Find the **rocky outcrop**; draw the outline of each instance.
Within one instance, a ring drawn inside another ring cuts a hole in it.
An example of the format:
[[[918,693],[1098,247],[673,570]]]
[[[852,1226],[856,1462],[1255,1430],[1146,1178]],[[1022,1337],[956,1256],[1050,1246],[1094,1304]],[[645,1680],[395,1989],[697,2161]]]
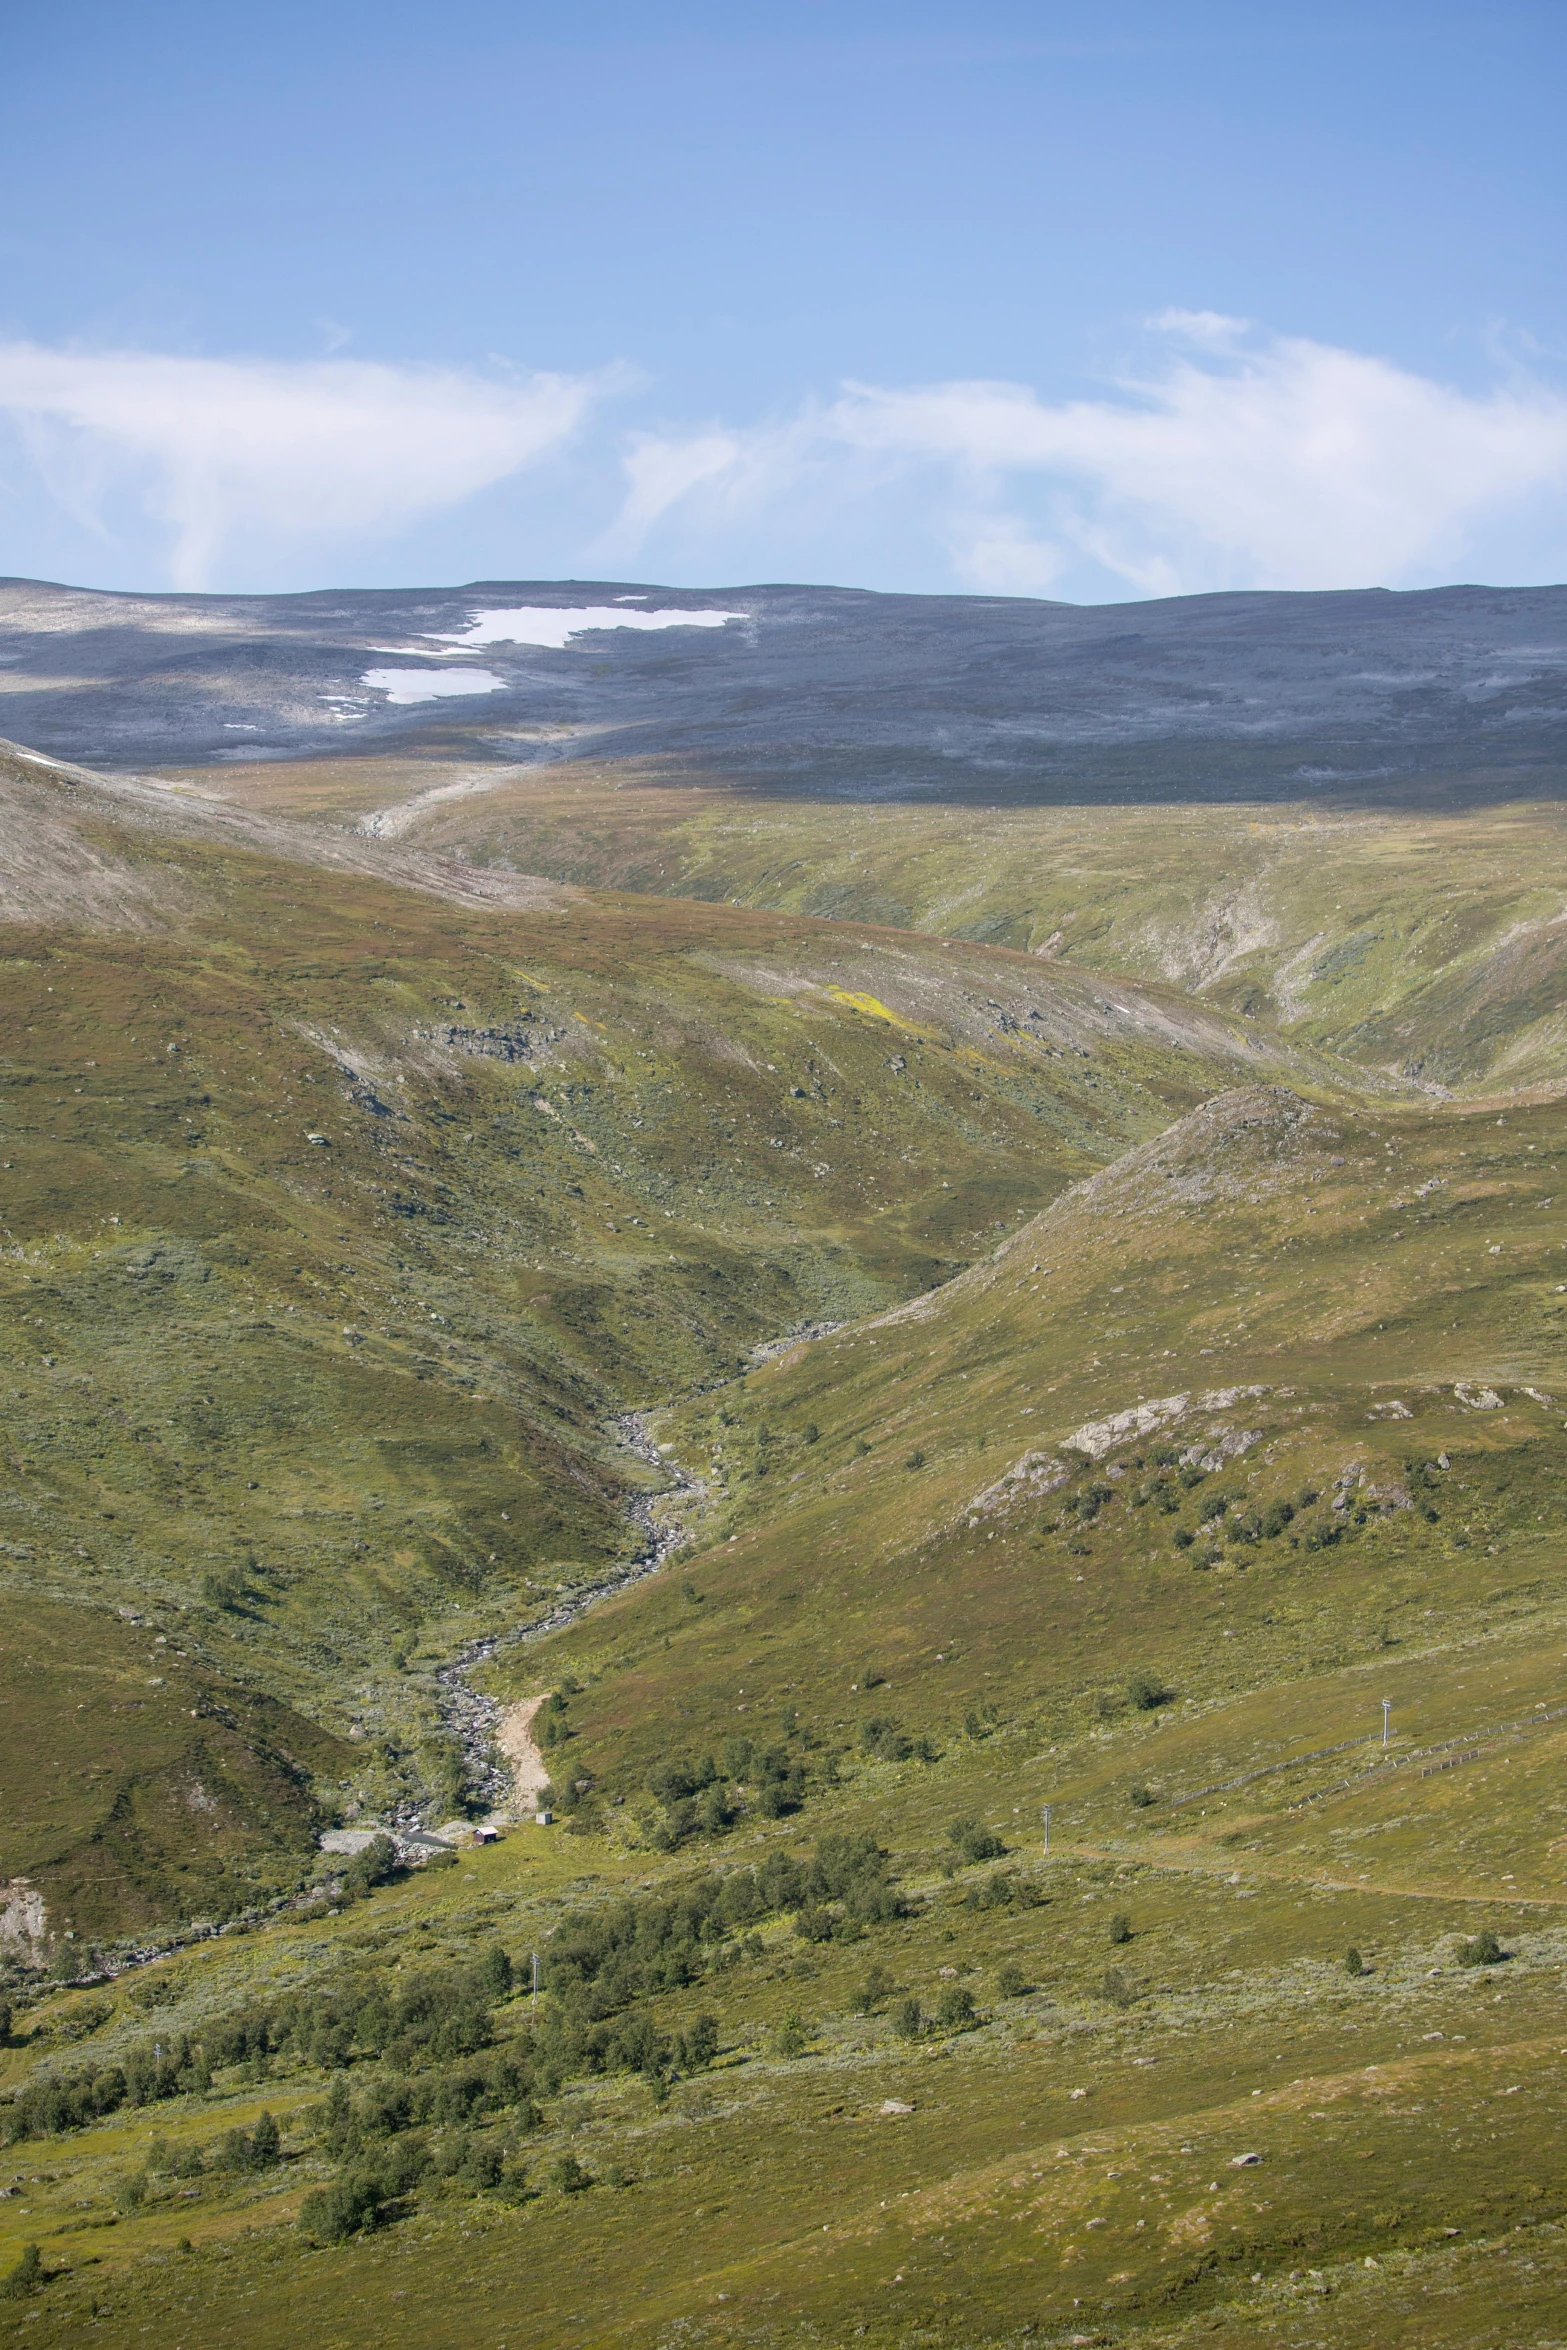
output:
[[[0,1953],[30,1967],[42,1966],[47,1954],[49,1935],[46,1905],[43,1896],[25,1876],[10,1880],[0,1892]]]

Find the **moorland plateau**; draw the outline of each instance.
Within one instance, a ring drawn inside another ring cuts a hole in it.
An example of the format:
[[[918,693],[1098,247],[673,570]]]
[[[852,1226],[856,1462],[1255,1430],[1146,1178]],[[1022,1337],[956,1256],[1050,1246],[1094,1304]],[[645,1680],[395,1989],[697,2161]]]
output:
[[[10,582],[0,614],[0,1164],[0,2340],[333,2345],[1039,2344],[1542,2345],[1567,2323],[1567,1381],[1567,855],[1560,720],[1567,590],[1195,599],[1096,612],[1013,601],[511,583],[403,596],[118,598]]]

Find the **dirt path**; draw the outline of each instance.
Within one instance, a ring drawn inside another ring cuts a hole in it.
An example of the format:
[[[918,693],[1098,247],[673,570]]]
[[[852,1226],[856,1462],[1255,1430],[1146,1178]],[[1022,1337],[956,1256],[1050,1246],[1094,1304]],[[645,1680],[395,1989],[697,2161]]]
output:
[[[356,828],[360,833],[379,840],[397,840],[413,830],[427,810],[445,803],[491,793],[535,772],[528,765],[479,768],[462,777],[416,793],[404,801],[362,816]]]
[[[501,1714],[494,1742],[511,1768],[514,1794],[512,1807],[520,1818],[537,1811],[550,1784],[550,1770],[532,1735],[532,1723],[546,1700],[542,1695],[512,1705]]]
[[[1337,1874],[1326,1869],[1292,1868],[1277,1860],[1260,1860],[1253,1854],[1220,1853],[1195,1838],[1188,1843],[1169,1837],[1139,1845],[1134,1855],[1121,1845],[1064,1840],[1057,1832],[1052,1841],[1050,1859],[1122,1864],[1135,1857],[1136,1864],[1150,1873],[1215,1877],[1231,1883],[1269,1883],[1276,1886],[1303,1887],[1397,1900],[1466,1903],[1494,1908],[1502,1900],[1510,1907],[1557,1911],[1567,1908],[1567,1897],[1547,1893],[1529,1894],[1509,1886],[1500,1891],[1474,1886],[1411,1885],[1388,1881],[1373,1882]]]

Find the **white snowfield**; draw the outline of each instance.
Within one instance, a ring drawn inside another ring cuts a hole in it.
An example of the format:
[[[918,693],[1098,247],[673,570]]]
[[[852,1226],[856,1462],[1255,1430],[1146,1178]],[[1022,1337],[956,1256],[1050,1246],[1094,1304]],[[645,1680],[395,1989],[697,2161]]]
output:
[[[469,650],[492,644],[511,643],[566,650],[571,639],[585,632],[615,629],[659,630],[679,627],[714,628],[750,618],[748,613],[703,609],[660,609],[644,612],[619,603],[613,606],[576,608],[532,607],[487,610],[477,613],[468,628],[458,633],[428,632],[434,641]]]
[[[444,661],[489,645],[524,645],[567,650],[582,633],[615,629],[660,630],[678,627],[713,628],[750,618],[749,614],[711,609],[641,611],[620,604],[606,607],[523,607],[480,611],[465,630],[454,633],[426,632],[432,649],[423,658]],[[390,704],[408,706],[440,698],[477,695],[504,689],[505,681],[486,670],[473,668],[411,669],[375,668],[362,673],[363,687],[385,693]]]
[[[483,669],[456,669],[433,671],[380,668],[366,671],[361,681],[366,688],[383,691],[391,704],[410,705],[448,696],[473,696],[503,689],[505,681]]]

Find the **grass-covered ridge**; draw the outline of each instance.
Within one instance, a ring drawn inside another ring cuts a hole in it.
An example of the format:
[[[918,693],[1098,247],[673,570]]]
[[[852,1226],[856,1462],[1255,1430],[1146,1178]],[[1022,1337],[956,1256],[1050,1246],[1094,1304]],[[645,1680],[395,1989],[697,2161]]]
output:
[[[381,876],[167,822],[111,825],[95,813],[109,911],[5,932],[3,1193],[5,1833],[50,1965],[11,1964],[0,2094],[0,2340],[280,2344],[852,2343],[1393,2344],[1423,2350],[1551,2340],[1567,2282],[1560,2169],[1566,1714],[1563,1108],[1547,1091],[1456,1103],[1293,1046],[1204,1000],[978,944],[649,896],[478,903],[434,866]],[[550,1635],[504,1646],[473,1677],[499,1699],[534,1699],[558,1817],[422,1869],[313,1855],[327,1817],[435,1816],[464,1791],[437,1676],[468,1640],[542,1621],[646,1539],[626,1510],[663,1481],[615,1432],[630,1405],[687,1476],[683,1554]],[[89,1948],[196,1916],[231,1928],[114,1973]]]
[[[760,800],[592,767],[547,770],[459,794],[441,791],[426,769],[258,769],[246,784],[263,804],[305,805],[318,819],[364,822],[378,786],[398,812],[401,839],[464,860],[472,871],[551,875],[567,881],[894,926],[1067,959],[1079,967],[1177,987],[1277,1033],[1454,1090],[1545,1081],[1560,1075],[1562,912],[1567,879],[1563,810],[1552,801],[1412,814],[1337,806],[1331,776],[1321,779],[1320,805],[961,808]]]
[[[1553,1106],[1495,1115],[1315,1107],[1282,1090],[1222,1096],[1059,1200],[990,1259],[931,1296],[772,1361],[670,1423],[720,1486],[720,1543],[686,1579],[699,1604],[667,1582],[605,1609],[566,1643],[604,1676],[580,1706],[586,1752],[603,1757],[667,1735],[667,1698],[708,1737],[743,1704],[828,1709],[843,1723],[890,1704],[910,1733],[949,1726],[987,1697],[1028,1703],[1043,1723],[1069,1719],[1139,1666],[1232,1686],[1234,1674],[1293,1672],[1311,1656],[1365,1654],[1468,1602],[1480,1550],[1487,1579],[1533,1578],[1554,1551],[1562,1456],[1559,1412],[1550,1399],[1562,1328],[1561,1112]],[[1461,1520],[1408,1466],[1456,1448],[1468,1464]],[[1487,1509],[1500,1508],[1508,1537],[1504,1563],[1491,1562]],[[1244,1659],[1229,1642],[1235,1608],[1254,1618]]]
[[[9,1590],[10,1733],[48,1776],[9,1817],[0,1864],[48,1889],[60,1931],[84,1936],[226,1912],[289,1881],[326,1818],[464,1801],[465,1769],[443,1720],[435,1671],[466,1640],[549,1613],[563,1594],[621,1571],[645,1539],[627,1506],[662,1482],[618,1437],[615,1414],[732,1377],[760,1340],[896,1302],[971,1263],[1050,1195],[1254,1057],[1226,1022],[1133,992],[1112,1005],[1078,975],[1039,975],[986,953],[694,907],[565,898],[525,912],[302,861],[100,790],[16,770],[15,828],[50,852],[50,889],[68,887],[75,841],[92,882],[76,919],[9,923],[0,1016],[0,1297],[7,1439],[0,1572]],[[136,1694],[102,1702],[104,1660],[125,1652]],[[23,860],[22,916],[43,884]]]

